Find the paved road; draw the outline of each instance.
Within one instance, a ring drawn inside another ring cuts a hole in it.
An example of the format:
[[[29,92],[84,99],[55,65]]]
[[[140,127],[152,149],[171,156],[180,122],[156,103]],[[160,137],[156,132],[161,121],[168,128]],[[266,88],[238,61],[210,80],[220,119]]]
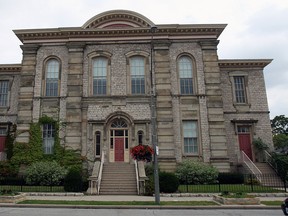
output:
[[[242,210],[228,209],[206,210],[208,209],[198,210],[184,210],[150,209],[77,209],[45,208],[0,208],[0,216],[55,216],[101,216],[105,215],[110,216],[163,216],[200,216],[273,216],[284,216],[280,208],[276,210],[260,210],[244,209]]]

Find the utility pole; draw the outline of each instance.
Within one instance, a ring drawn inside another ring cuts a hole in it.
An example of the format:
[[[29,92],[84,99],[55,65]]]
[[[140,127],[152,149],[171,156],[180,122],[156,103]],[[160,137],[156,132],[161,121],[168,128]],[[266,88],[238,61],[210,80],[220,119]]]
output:
[[[152,142],[154,150],[154,185],[155,203],[159,205],[160,203],[160,198],[159,179],[158,158],[159,151],[158,147],[157,132],[156,105],[156,89],[155,78],[154,51],[154,47],[153,34],[157,31],[157,27],[156,26],[152,26],[150,30],[151,30],[151,60],[150,64],[151,64],[150,72],[151,92],[151,122],[152,138]]]

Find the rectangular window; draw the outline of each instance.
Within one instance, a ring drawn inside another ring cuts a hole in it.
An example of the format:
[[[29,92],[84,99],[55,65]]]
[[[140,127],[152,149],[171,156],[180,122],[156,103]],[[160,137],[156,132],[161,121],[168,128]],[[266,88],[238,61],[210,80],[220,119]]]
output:
[[[94,59],[93,64],[93,95],[106,95],[107,81],[107,67],[108,61],[106,58],[102,57],[97,57],[99,58]]]
[[[100,132],[96,132],[96,143],[95,152],[96,156],[100,156],[100,152],[101,140],[101,136]]]
[[[131,93],[134,94],[145,94],[145,69],[144,58],[140,56],[136,56],[131,58],[130,66],[131,80]]]
[[[43,124],[43,129],[42,133],[43,141],[43,148],[44,154],[53,154],[53,151],[55,139],[55,128],[53,124]]]
[[[9,85],[9,81],[0,81],[0,108],[1,106],[3,107],[8,106],[8,101]]]
[[[245,80],[244,76],[235,76],[234,79],[235,96],[235,99],[237,103],[246,103],[246,99],[245,84]]]
[[[198,154],[198,147],[197,130],[197,121],[183,121],[183,128],[184,146],[184,153],[189,154]]]

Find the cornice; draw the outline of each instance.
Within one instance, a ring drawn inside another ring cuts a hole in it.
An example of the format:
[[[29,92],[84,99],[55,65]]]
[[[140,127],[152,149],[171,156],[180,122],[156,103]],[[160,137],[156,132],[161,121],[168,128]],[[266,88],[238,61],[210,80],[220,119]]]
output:
[[[0,64],[0,72],[21,72],[22,66],[21,64]]]
[[[265,67],[272,62],[273,59],[228,59],[222,59],[224,60],[219,60],[219,67],[222,68],[263,68]]]
[[[125,28],[93,29],[73,28],[41,29],[13,30],[22,43],[39,43],[50,40],[54,42],[60,41],[63,42],[72,40],[75,41],[82,41],[86,39],[89,41],[98,40],[105,40],[109,38],[119,40],[125,38],[133,38],[137,40],[137,38],[145,39],[150,40],[152,35],[150,26],[149,28]],[[198,38],[202,38],[217,39],[220,35],[224,29],[226,25],[212,25],[206,24],[208,25],[157,25],[157,32],[153,32],[153,38],[156,39],[158,38],[163,39],[175,39],[182,40],[180,39]]]

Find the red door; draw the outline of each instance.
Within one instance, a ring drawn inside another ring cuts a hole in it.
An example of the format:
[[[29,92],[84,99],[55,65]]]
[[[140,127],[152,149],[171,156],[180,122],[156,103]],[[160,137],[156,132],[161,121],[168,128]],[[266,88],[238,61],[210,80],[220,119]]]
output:
[[[0,136],[0,152],[4,152],[6,139],[6,136]]]
[[[240,151],[244,151],[244,152],[253,162],[252,156],[252,152],[251,143],[250,134],[239,134],[238,137],[239,141]]]
[[[115,138],[115,161],[121,162],[124,161],[124,138]]]

